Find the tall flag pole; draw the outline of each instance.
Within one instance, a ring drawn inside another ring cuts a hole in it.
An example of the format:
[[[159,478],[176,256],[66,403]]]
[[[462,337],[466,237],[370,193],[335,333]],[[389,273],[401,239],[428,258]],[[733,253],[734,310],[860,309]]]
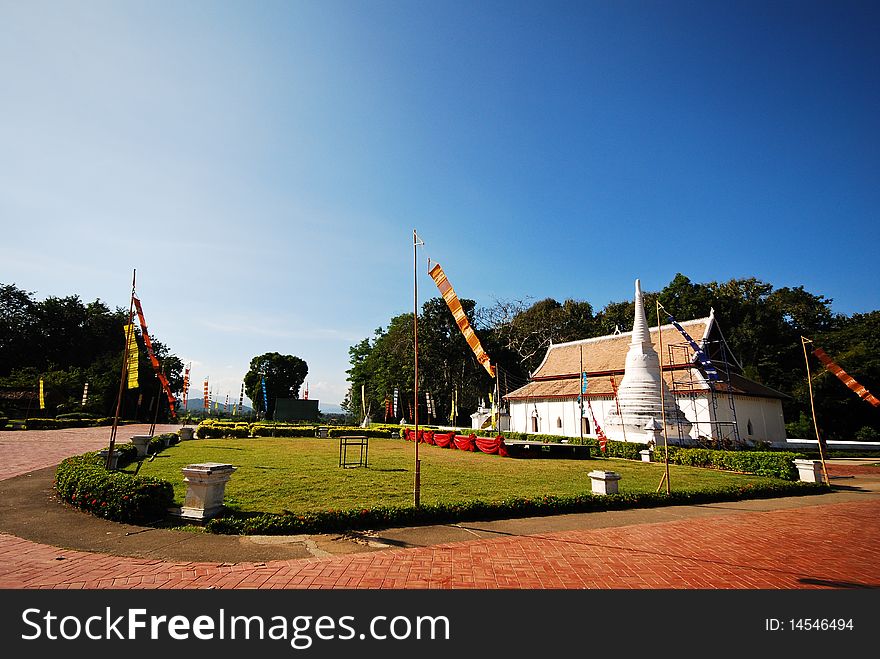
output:
[[[666,484],[666,493],[670,495],[671,487],[669,477],[668,444],[666,420],[663,379],[663,353],[662,330],[660,319],[660,305],[659,298],[656,302],[656,309],[658,330],[659,352],[661,413],[663,425],[665,463],[665,472],[657,491],[663,486],[664,479]]]
[[[807,343],[812,343],[811,339],[801,336],[802,345],[806,367],[806,374],[812,414],[813,422],[820,454],[824,480],[826,485],[830,486],[830,484],[825,461],[823,443],[819,431],[817,423],[814,402],[811,380],[808,356],[806,347]]]
[[[106,467],[109,471],[114,462],[115,442],[118,426],[118,422],[125,388],[129,354],[129,343],[126,339],[123,350],[120,381],[115,412],[111,432],[106,463]],[[133,269],[130,302],[130,307],[126,321],[128,324],[132,324],[133,316],[136,281],[136,269]]]
[[[625,425],[622,420],[622,415],[618,395],[618,388],[615,379],[611,374],[610,379],[612,390],[614,396],[617,413],[618,416],[621,420],[621,428],[623,432],[623,437],[625,443],[627,441],[626,436]]]
[[[458,297],[439,263],[435,263],[434,268],[430,268],[429,273],[454,317],[458,326],[476,357],[478,362],[485,368],[491,377],[496,377],[496,369],[491,363],[489,357],[482,348],[481,344],[469,322]]]
[[[420,507],[420,476],[419,443],[418,392],[418,303],[417,270],[417,248],[425,244],[418,236],[416,230],[413,228],[413,293],[414,297],[413,326],[414,350],[414,391],[413,404],[415,448],[414,498],[414,507]]]
[[[581,444],[583,444],[583,428],[584,406],[584,401],[588,385],[587,375],[583,367],[583,345],[579,346],[580,352],[580,377],[581,381],[580,394],[578,397],[580,412],[580,417],[578,421]]]

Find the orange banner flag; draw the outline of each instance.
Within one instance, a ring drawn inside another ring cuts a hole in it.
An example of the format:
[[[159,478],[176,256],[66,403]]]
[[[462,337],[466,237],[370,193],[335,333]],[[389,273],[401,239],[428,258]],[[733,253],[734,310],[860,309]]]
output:
[[[875,407],[880,407],[880,401],[863,386],[856,381],[853,377],[849,375],[840,367],[820,348],[815,348],[812,353],[822,362],[826,369],[838,377],[846,386],[857,394],[861,398]]]
[[[491,364],[488,356],[484,351],[469,322],[460,302],[439,263],[434,265],[429,272],[451,312],[458,326],[475,355],[478,362],[482,364],[491,377],[495,378],[495,367]]]

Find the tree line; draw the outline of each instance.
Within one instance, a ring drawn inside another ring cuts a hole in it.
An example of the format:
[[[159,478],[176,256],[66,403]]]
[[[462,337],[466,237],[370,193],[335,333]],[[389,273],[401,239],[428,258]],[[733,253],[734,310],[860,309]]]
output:
[[[832,300],[799,287],[776,287],[752,277],[697,284],[679,272],[662,290],[644,293],[650,324],[656,325],[656,300],[679,321],[708,316],[712,308],[731,352],[742,367],[742,375],[787,395],[783,407],[790,437],[813,437],[801,335],[821,347],[844,369],[875,394],[880,394],[880,311],[849,315],[833,313]],[[502,395],[524,384],[543,359],[550,344],[630,331],[635,317],[633,300],[609,302],[597,313],[588,301],[544,299],[539,301],[509,300],[478,308],[474,300],[460,300],[484,348],[498,369],[498,384]],[[426,300],[419,315],[419,415],[422,422],[468,426],[471,414],[496,385],[476,360],[441,297]],[[374,421],[413,419],[413,317],[411,313],[398,316],[350,349],[349,392],[342,405],[352,417],[359,417],[366,408]],[[819,429],[825,439],[880,439],[880,411],[858,398],[810,354],[809,361]],[[395,389],[399,392],[397,418],[388,418],[385,411]],[[423,391],[429,391],[434,401],[434,414],[429,416]]]
[[[99,299],[89,303],[84,302],[76,295],[61,297],[50,296],[42,300],[13,284],[0,284],[0,415],[15,418],[43,416],[52,417],[61,413],[83,413],[109,417],[115,413],[125,341],[123,326],[127,321],[128,309],[110,307]],[[158,404],[158,421],[168,420],[170,411],[144,347],[143,339],[135,321],[138,346],[138,389],[125,389],[122,405],[122,417],[152,422]],[[183,362],[150,332],[154,351],[175,394],[183,390]],[[45,410],[40,410],[36,396],[40,378],[44,381]],[[84,407],[82,403],[84,384],[88,383],[88,401]]]

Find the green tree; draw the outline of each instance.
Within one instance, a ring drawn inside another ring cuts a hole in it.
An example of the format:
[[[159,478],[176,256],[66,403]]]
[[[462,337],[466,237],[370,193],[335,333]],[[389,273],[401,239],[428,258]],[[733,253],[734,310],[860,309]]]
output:
[[[255,411],[263,413],[265,418],[274,418],[276,398],[299,398],[299,391],[308,373],[307,363],[299,357],[292,355],[285,355],[275,352],[271,352],[254,357],[250,363],[249,369],[244,378],[245,390],[248,396],[253,402]],[[265,377],[266,395],[268,406],[268,410],[264,407],[262,383]]]

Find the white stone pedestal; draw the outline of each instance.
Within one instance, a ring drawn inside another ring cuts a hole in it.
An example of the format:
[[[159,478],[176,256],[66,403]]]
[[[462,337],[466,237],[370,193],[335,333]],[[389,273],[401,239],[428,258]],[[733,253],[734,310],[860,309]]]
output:
[[[199,521],[206,520],[213,517],[222,509],[226,483],[237,468],[230,464],[218,463],[190,464],[182,469],[187,487],[184,503],[181,509],[181,517]]]
[[[592,487],[592,493],[597,494],[605,495],[618,493],[618,483],[621,478],[621,476],[615,472],[595,470],[588,473],[588,475],[591,479]]]
[[[329,427],[318,426],[316,433],[316,437],[321,438],[329,438]]]
[[[114,471],[117,467],[117,463],[119,456],[119,452],[114,449],[110,462],[109,469]],[[103,461],[106,466],[107,462],[107,457],[110,450],[104,449],[106,450],[99,451],[99,455]]]
[[[799,474],[799,480],[803,482],[822,483],[824,480],[821,462],[819,460],[799,459],[793,460]]]
[[[639,454],[641,457],[641,461],[646,462],[652,462],[652,451],[646,449],[639,452]]]
[[[183,441],[192,440],[194,437],[194,429],[190,427],[181,427],[178,433],[180,440]]]
[[[130,439],[131,443],[136,447],[138,457],[146,457],[148,450],[148,446],[153,437],[146,435],[139,435],[137,436],[131,436]]]

